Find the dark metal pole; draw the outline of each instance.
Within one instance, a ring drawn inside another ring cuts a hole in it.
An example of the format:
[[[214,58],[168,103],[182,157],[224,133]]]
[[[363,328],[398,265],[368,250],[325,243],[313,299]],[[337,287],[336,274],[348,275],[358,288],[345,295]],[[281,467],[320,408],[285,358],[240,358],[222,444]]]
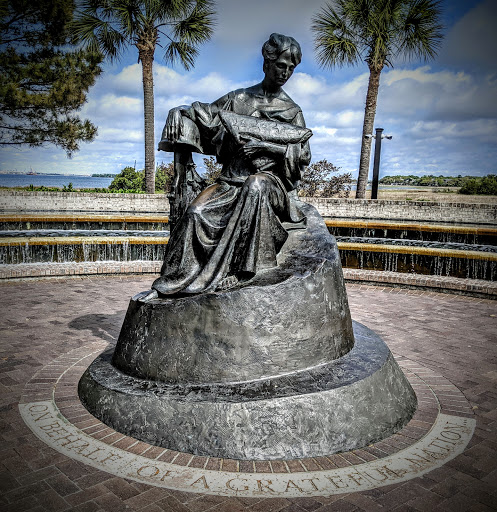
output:
[[[375,143],[375,150],[373,170],[372,189],[371,199],[378,199],[379,170],[380,164],[381,144],[383,128],[376,128]]]

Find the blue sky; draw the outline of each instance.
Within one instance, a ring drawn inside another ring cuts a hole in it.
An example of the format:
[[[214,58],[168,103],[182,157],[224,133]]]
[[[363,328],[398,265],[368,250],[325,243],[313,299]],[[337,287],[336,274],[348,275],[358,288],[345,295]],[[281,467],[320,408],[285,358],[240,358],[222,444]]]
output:
[[[381,175],[404,174],[484,175],[497,172],[497,1],[443,0],[443,20],[446,34],[437,59],[431,62],[394,62],[394,67],[385,69],[382,73],[375,126],[384,128],[394,138],[382,144]],[[357,176],[364,105],[368,75],[367,65],[329,70],[320,69],[315,60],[310,26],[312,17],[325,4],[325,0],[217,0],[217,26],[213,39],[202,47],[194,69],[188,73],[178,65],[171,68],[164,65],[160,48],[156,50],[155,71],[155,109],[156,139],[157,143],[169,108],[197,100],[211,102],[230,90],[259,82],[263,77],[261,47],[272,31],[294,36],[303,48],[303,61],[284,88],[302,108],[308,125],[315,133],[310,142],[314,161],[324,158]],[[141,68],[137,61],[137,50],[133,46],[118,63],[105,63],[104,72],[90,92],[81,114],[98,126],[98,137],[91,144],[82,144],[79,151],[69,160],[62,150],[53,147],[35,148],[1,148],[0,169],[22,171],[31,169],[41,172],[55,172],[72,174],[115,173],[127,165],[144,166]],[[172,160],[170,154],[157,152],[157,162]],[[201,168],[201,157],[195,159]]]

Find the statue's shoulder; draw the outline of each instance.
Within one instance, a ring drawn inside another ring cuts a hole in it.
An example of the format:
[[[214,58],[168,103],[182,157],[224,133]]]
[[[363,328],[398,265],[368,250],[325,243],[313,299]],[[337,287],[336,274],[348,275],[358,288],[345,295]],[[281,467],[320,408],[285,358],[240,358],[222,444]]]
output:
[[[238,89],[229,93],[231,95],[238,100],[246,101],[251,99],[258,95],[259,90],[257,86],[250,86],[252,87]]]
[[[288,103],[291,107],[292,108],[301,112],[302,110],[300,106],[282,89],[279,98],[282,102],[284,102]]]

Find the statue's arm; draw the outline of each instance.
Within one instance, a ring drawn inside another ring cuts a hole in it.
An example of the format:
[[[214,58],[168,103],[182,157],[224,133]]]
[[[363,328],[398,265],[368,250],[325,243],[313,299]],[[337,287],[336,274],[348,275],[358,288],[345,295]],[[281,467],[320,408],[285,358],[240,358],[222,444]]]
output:
[[[194,102],[191,106],[185,105],[172,108],[168,114],[164,130],[164,134],[168,140],[174,142],[178,140],[182,133],[182,118],[186,117],[190,119],[198,125],[200,124],[206,126],[210,125],[214,120],[219,111],[226,110],[228,105],[232,98],[232,93],[228,93],[212,103],[208,103]]]
[[[288,151],[288,144],[282,144],[267,142],[268,141],[251,140],[241,147],[240,152],[247,157],[253,157],[262,154],[269,156],[278,160],[283,160],[287,157]],[[299,153],[299,160],[298,165],[306,166],[310,161],[310,152],[309,143],[306,142],[301,145],[301,149]],[[294,125],[305,128],[305,121],[302,113],[300,110],[291,122]]]

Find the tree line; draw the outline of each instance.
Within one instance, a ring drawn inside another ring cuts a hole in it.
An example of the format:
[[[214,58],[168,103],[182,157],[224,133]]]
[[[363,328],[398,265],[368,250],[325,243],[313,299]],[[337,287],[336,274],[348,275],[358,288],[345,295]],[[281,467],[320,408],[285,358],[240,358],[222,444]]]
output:
[[[382,177],[378,182],[382,185],[415,186],[444,187],[460,187],[459,193],[466,194],[474,194],[493,195],[497,194],[497,176],[493,175],[489,175],[484,177],[466,176],[459,175],[457,176],[443,176],[425,175],[421,176],[411,175],[394,175]]]
[[[297,190],[300,196],[311,197],[349,197],[352,179],[351,173],[339,173],[340,169],[325,159],[311,164],[304,170],[300,184]],[[108,188],[108,192],[131,193],[146,193],[145,170],[137,170],[133,167],[128,166],[116,175]],[[174,174],[174,163],[162,163],[157,166],[155,176],[156,176],[155,191],[169,193]],[[214,183],[221,174],[222,167],[212,156],[204,159],[204,171],[202,175],[204,186]]]

